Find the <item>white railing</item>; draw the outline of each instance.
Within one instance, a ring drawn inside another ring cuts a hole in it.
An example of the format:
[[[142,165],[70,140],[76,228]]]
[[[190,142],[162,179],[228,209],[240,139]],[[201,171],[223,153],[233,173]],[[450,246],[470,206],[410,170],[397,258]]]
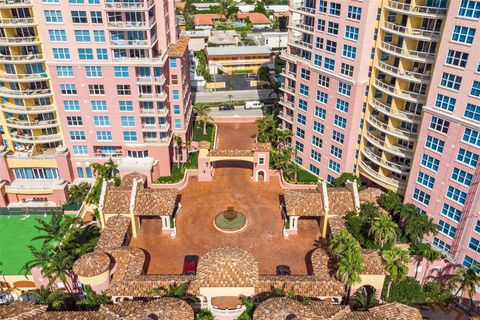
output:
[[[436,31],[420,29],[412,28],[408,28],[404,26],[394,23],[385,21],[384,24],[384,28],[388,29],[404,34],[417,37],[422,37],[435,39],[440,38],[440,32]]]
[[[411,50],[404,48],[398,47],[383,41],[381,43],[381,47],[385,49],[396,53],[406,57],[409,58],[416,57],[414,58],[433,60],[435,56],[434,54],[426,52],[420,51]]]
[[[287,121],[291,123],[293,123],[293,117],[284,113],[283,111],[280,111],[279,115],[278,116],[278,117]]]
[[[379,60],[377,62],[377,67],[385,71],[390,72],[401,77],[406,78],[411,81],[430,81],[431,77],[429,73],[421,73],[405,70],[401,70],[398,68]]]
[[[0,24],[10,24],[14,25],[21,24],[31,24],[35,23],[35,22],[34,18],[0,18]]]
[[[441,8],[424,6],[420,6],[408,4],[403,3],[396,0],[388,0],[387,5],[391,8],[400,10],[413,13],[423,14],[427,14],[443,16],[447,14],[447,9],[445,8]]]
[[[397,88],[396,87],[383,82],[379,79],[375,79],[375,84],[376,86],[386,90],[393,94],[405,99],[410,99],[414,101],[415,102],[418,100],[424,101],[426,97],[424,94],[417,93]]]
[[[116,46],[144,46],[148,45],[149,41],[146,39],[127,40],[123,40],[111,40],[111,45]]]
[[[150,76],[146,77],[142,77],[142,76],[137,77],[137,82],[141,82],[150,83],[152,82],[159,83],[162,85],[164,84],[166,80],[164,75],[162,74],[161,76],[157,77]]]
[[[11,136],[13,140],[23,141],[32,142],[36,142],[55,141],[62,140],[62,138],[59,134],[39,135],[40,136],[20,135],[12,132]]]
[[[419,115],[401,110],[394,109],[390,106],[384,104],[377,100],[373,98],[370,102],[370,103],[375,109],[379,110],[384,113],[386,113],[396,118],[409,121],[411,122],[418,121],[421,119],[421,115]]]
[[[9,103],[3,103],[5,104],[0,104],[0,109],[2,109],[7,112],[22,113],[22,112],[29,113],[40,113],[50,111],[55,111],[57,106],[53,105],[49,105],[29,106],[19,106]]]
[[[384,132],[390,134],[399,136],[404,139],[415,140],[417,139],[418,135],[418,134],[413,132],[396,128],[388,125],[384,123],[377,119],[371,114],[367,120],[370,123]]]
[[[9,6],[7,7],[13,6],[11,7],[16,6],[24,4],[30,5],[31,3],[31,1],[29,0],[0,0],[0,6]]]
[[[282,74],[285,77],[290,77],[296,79],[296,73],[292,72],[293,71],[288,71],[284,68],[282,68],[281,76]]]
[[[394,187],[402,189],[406,187],[406,183],[402,182],[404,181],[399,181],[395,179],[387,177],[384,176],[377,171],[373,170],[369,165],[362,160],[360,160],[359,164],[362,169],[368,173],[373,180],[376,180],[381,181],[385,183]]]
[[[30,89],[26,89],[25,91],[17,90],[6,89],[5,87],[0,87],[0,93],[2,93],[6,95],[15,96],[25,96],[29,97],[34,96],[51,95],[52,93],[50,89],[38,89],[34,90]]]
[[[4,55],[0,54],[0,61],[23,61],[38,60],[42,60],[43,58],[41,54],[37,54],[21,55],[11,55],[13,56],[8,55]]]
[[[293,10],[301,11],[306,13],[309,14],[314,15],[315,13],[315,8],[306,6],[305,5],[304,3],[299,3],[301,4],[294,4],[292,7]]]
[[[38,37],[34,36],[29,36],[25,37],[23,36],[20,36],[16,37],[0,37],[0,43],[4,43],[13,44],[17,43],[20,44],[34,43],[35,42],[39,43],[40,41]]]
[[[366,156],[375,162],[380,165],[386,166],[389,170],[395,170],[401,173],[408,173],[409,169],[409,166],[395,163],[386,159],[384,159],[380,156],[374,153],[367,148],[363,147],[362,151]]]
[[[54,126],[58,125],[58,124],[57,120],[53,120],[33,121],[33,122],[17,120],[13,119],[6,119],[6,123],[12,126],[25,127],[35,127],[50,126]]]
[[[393,154],[405,157],[411,157],[413,151],[407,148],[388,144],[383,140],[382,140],[374,135],[369,131],[366,131],[365,138],[371,143],[380,149]]]
[[[0,79],[19,80],[29,80],[44,79],[48,79],[48,75],[45,73],[25,74],[16,74],[0,73]]]
[[[301,38],[297,37],[292,37],[290,41],[291,44],[304,48],[311,49],[313,48],[313,46],[312,44],[301,40]]]
[[[308,32],[313,33],[314,31],[314,27],[312,26],[307,25],[303,22],[299,20],[296,20],[292,22],[292,27],[307,31]]]

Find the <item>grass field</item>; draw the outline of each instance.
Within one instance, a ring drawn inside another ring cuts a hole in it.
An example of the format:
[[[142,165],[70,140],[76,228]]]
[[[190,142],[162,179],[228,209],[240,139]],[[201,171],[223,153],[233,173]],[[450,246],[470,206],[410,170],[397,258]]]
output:
[[[39,234],[34,227],[37,223],[34,218],[50,220],[42,215],[31,215],[22,221],[23,215],[8,216],[0,215],[0,261],[4,264],[0,268],[4,275],[16,275],[25,273],[21,269],[25,263],[31,259],[31,255],[27,246],[34,243],[40,245],[41,241],[32,242],[31,239]]]

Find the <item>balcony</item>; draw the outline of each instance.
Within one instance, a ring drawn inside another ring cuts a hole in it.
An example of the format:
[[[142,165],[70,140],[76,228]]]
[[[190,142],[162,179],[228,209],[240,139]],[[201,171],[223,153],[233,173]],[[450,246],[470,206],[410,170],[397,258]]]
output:
[[[280,75],[286,78],[289,78],[293,80],[296,80],[296,73],[291,71],[288,71],[284,68],[282,68],[282,71]]]
[[[8,185],[5,186],[5,192],[9,193],[30,194],[34,196],[35,195],[50,194],[54,192],[54,190],[63,190],[67,187],[67,182],[62,179],[16,179]]]
[[[30,7],[31,5],[31,0],[0,0],[0,9],[3,8],[13,8],[26,7]]]
[[[34,18],[0,18],[0,27],[6,27],[13,28],[34,26],[36,24]]]
[[[286,114],[282,111],[281,110],[278,116],[279,118],[284,120],[285,121],[290,123],[293,124],[293,117],[287,114]]]
[[[18,134],[12,131],[11,135],[11,139],[16,142],[23,143],[46,143],[61,142],[62,138],[60,134],[44,134],[36,136],[29,135],[25,134]]]
[[[58,121],[54,119],[52,120],[41,120],[27,121],[19,120],[14,118],[10,118],[5,120],[8,127],[10,127],[20,129],[37,129],[50,128],[59,126],[59,125]]]
[[[305,24],[303,21],[299,20],[294,20],[296,21],[292,21],[292,23],[289,27],[303,32],[307,32],[313,34],[314,32],[314,26],[310,26]]]
[[[5,63],[13,63],[17,64],[24,63],[36,63],[44,61],[43,55],[39,54],[19,55],[6,55],[0,54],[0,62]]]
[[[141,76],[137,77],[136,81],[139,83],[143,84],[147,84],[164,85],[164,84],[166,80],[165,76],[163,74],[157,77],[150,76],[144,77]]]
[[[141,115],[152,116],[157,116],[166,117],[168,114],[168,110],[167,108],[164,108],[160,109],[140,109],[140,113]]]
[[[40,45],[40,41],[38,37],[34,36],[28,36],[26,37],[20,36],[16,37],[0,37],[0,44],[4,45],[15,46]]]
[[[402,181],[382,175],[381,173],[376,170],[372,169],[369,164],[362,160],[359,161],[359,166],[361,170],[369,179],[376,182],[381,185],[385,186],[386,188],[404,190],[406,187],[406,183]]]
[[[387,143],[383,140],[377,137],[369,131],[367,129],[364,136],[368,142],[369,142],[376,147],[384,151],[397,156],[407,158],[412,158],[413,156],[413,151],[407,148],[390,144]]]
[[[307,6],[303,3],[297,3],[290,7],[291,12],[292,11],[294,11],[301,14],[305,14],[311,16],[315,16],[315,9],[316,8]]]
[[[293,63],[301,62],[306,64],[310,64],[311,62],[311,60],[300,56],[300,55],[295,54],[291,53],[287,53],[286,51],[283,51],[280,56],[281,58],[290,62]]]
[[[417,114],[401,110],[395,109],[390,106],[386,105],[379,101],[374,98],[372,98],[369,102],[370,105],[375,109],[387,115],[400,120],[412,123],[414,122],[416,123],[420,121],[421,119],[421,115],[417,115]]]
[[[13,74],[3,73],[4,72],[0,73],[0,81],[5,81],[24,82],[28,82],[37,81],[48,80],[48,75],[45,73],[25,74]]]
[[[14,90],[8,89],[4,87],[0,87],[0,93],[6,97],[9,98],[24,98],[28,99],[39,98],[47,97],[52,95],[52,93],[50,89],[34,89],[36,90],[29,89],[23,90],[25,91],[19,90]]]
[[[366,121],[379,130],[387,134],[394,136],[403,140],[413,141],[417,141],[418,133],[393,127],[377,119],[371,114],[370,115],[367,119],[368,120]]]
[[[142,131],[153,131],[168,132],[169,128],[170,128],[170,124],[166,122],[167,123],[159,124],[152,124],[142,123]]]
[[[107,29],[118,30],[129,30],[134,29],[147,30],[155,23],[155,19],[151,19],[149,22],[145,21],[108,21],[107,25]]]
[[[382,41],[381,44],[380,49],[386,52],[400,57],[419,62],[428,63],[433,63],[435,59],[435,54],[431,53],[420,51],[411,50],[393,45],[394,44],[387,43]]]
[[[412,71],[405,70],[401,70],[394,66],[388,64],[382,61],[378,60],[376,65],[376,68],[389,75],[396,77],[413,82],[420,83],[424,83],[429,84],[431,80],[430,72],[424,73],[420,73]]]
[[[288,42],[290,45],[301,48],[301,49],[312,50],[313,46],[312,43],[310,43],[303,41],[301,37],[291,37]]]
[[[409,28],[395,23],[384,21],[382,28],[388,31],[402,36],[406,36],[415,39],[427,41],[438,41],[442,34],[438,31],[434,31],[421,29]]]
[[[417,93],[406,90],[400,89],[395,86],[393,86],[382,81],[378,79],[375,79],[374,86],[384,92],[393,96],[415,103],[425,103],[426,97],[426,95],[424,94]]]
[[[57,109],[55,105],[50,105],[28,106],[21,106],[10,103],[6,103],[0,104],[0,110],[11,113],[20,114],[34,114],[51,112],[55,112]]]
[[[447,10],[446,8],[431,7],[425,6],[421,6],[406,4],[401,2],[397,0],[388,0],[385,5],[388,9],[399,12],[403,14],[419,16],[423,17],[436,18],[442,18],[446,16]]]
[[[293,102],[287,100],[281,99],[279,100],[279,104],[284,106],[292,110],[294,110],[294,106]]]
[[[105,10],[108,11],[142,11],[147,10],[152,6],[154,5],[154,0],[147,0],[149,1],[131,2],[106,2],[105,5]]]
[[[361,151],[364,155],[365,156],[373,162],[382,167],[394,172],[401,174],[408,174],[410,169],[409,165],[400,164],[384,159],[379,155],[376,154],[370,150],[366,147],[364,147]]]
[[[139,96],[139,101],[165,101],[167,97],[167,94],[164,92],[160,92],[162,93],[140,93]]]
[[[152,45],[153,41],[150,43],[151,42],[147,39],[142,39],[144,40],[137,39],[139,40],[111,40],[110,42],[111,46],[118,47],[148,47]]]

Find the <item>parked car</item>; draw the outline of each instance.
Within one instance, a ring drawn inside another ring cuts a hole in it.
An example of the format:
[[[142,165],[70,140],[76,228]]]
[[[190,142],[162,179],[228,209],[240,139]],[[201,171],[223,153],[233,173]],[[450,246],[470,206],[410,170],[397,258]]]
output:
[[[291,275],[291,271],[289,267],[290,266],[284,265],[279,265],[276,267],[277,275],[284,276]]]
[[[195,255],[186,255],[184,259],[183,270],[182,274],[185,275],[195,275],[198,263],[199,257]]]
[[[264,107],[264,104],[262,102],[258,101],[247,101],[244,108],[247,109],[260,109]]]
[[[235,109],[233,105],[225,104],[226,105],[222,105],[219,107],[219,111],[224,111],[233,110]]]

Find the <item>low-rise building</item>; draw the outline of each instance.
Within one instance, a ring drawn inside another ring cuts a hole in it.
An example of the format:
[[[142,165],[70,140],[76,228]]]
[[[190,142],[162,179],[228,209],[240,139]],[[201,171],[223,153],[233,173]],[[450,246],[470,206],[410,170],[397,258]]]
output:
[[[263,32],[258,36],[258,41],[260,45],[267,46],[273,50],[281,50],[286,49],[288,40],[288,32]]]
[[[248,13],[239,13],[237,14],[237,18],[241,21],[246,22],[250,22],[253,26],[254,28],[259,29],[266,29],[271,27],[272,23],[269,18],[264,15],[264,14],[256,12],[250,12]]]
[[[188,46],[189,50],[198,51],[203,50],[206,46],[207,45],[210,34],[209,30],[185,30],[181,32],[182,37],[183,36],[187,36],[189,39]]]
[[[218,23],[225,22],[226,19],[224,15],[220,14],[210,14],[204,13],[206,14],[195,14],[191,17],[193,17],[193,22],[195,29],[211,29],[215,26],[214,25]]]
[[[210,47],[206,48],[209,70],[212,74],[216,73],[220,70],[226,73],[231,74],[237,71],[245,71],[256,72],[260,66],[270,64],[272,61],[273,54],[271,48],[264,46],[244,46],[240,47]]]
[[[203,2],[199,3],[192,3],[196,10],[201,11],[206,11],[212,8],[213,7],[221,6],[221,4],[217,2]]]
[[[222,47],[227,46],[234,46],[238,45],[239,41],[239,34],[234,30],[226,30],[216,31],[212,30],[209,39],[208,38],[208,43],[210,43],[214,45]]]

